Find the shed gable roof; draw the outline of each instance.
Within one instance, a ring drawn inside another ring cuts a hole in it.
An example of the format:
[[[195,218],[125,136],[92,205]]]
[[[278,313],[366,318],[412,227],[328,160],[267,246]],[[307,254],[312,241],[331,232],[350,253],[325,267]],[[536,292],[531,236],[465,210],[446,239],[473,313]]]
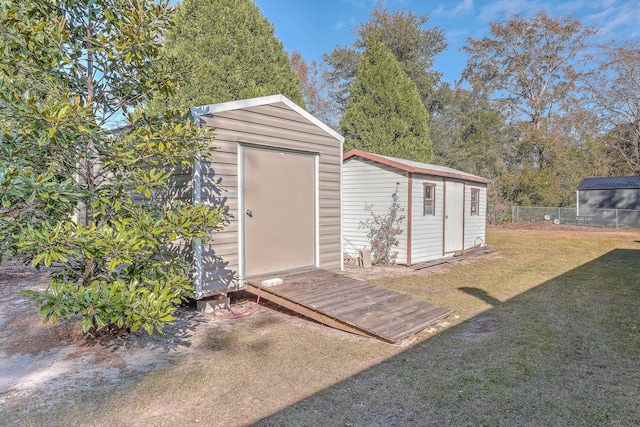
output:
[[[351,150],[343,155],[343,160],[346,161],[349,159],[357,157],[363,158],[411,173],[429,175],[463,180],[486,184],[493,182],[488,179],[448,167],[423,163],[409,160],[380,155],[359,150]]]
[[[578,190],[597,189],[629,189],[640,188],[640,176],[623,176],[621,177],[602,177],[586,178],[577,186]]]
[[[216,113],[262,106],[267,105],[274,105],[279,104],[294,111],[325,132],[342,143],[344,141],[344,137],[316,118],[305,110],[283,95],[279,94],[242,100],[220,103],[190,108],[191,115],[196,118],[202,116],[215,116]]]

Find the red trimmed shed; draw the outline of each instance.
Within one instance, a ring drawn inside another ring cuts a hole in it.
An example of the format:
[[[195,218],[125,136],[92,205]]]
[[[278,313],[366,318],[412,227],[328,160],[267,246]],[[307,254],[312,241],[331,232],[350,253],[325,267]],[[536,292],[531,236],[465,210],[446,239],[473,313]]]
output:
[[[343,250],[348,253],[371,246],[367,235],[369,230],[362,226],[372,215],[364,208],[368,205],[377,216],[388,213],[392,203],[392,195],[396,193],[405,218],[401,223],[402,233],[399,237],[400,243],[396,249],[398,253],[396,260],[397,264],[412,265],[447,256],[485,243],[487,187],[491,180],[450,168],[370,153],[358,150],[351,150],[343,155]]]

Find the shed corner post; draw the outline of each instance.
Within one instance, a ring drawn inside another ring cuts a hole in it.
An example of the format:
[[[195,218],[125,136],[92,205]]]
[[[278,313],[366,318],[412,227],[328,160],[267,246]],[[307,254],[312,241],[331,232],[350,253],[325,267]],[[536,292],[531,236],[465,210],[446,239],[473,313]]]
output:
[[[344,271],[344,249],[345,245],[344,236],[344,228],[343,224],[344,214],[344,205],[343,207],[344,199],[344,191],[343,187],[344,183],[344,179],[343,175],[344,171],[344,139],[342,136],[339,140],[340,151],[339,160],[340,165],[339,172],[340,187],[339,191],[340,203],[340,217],[339,221],[340,231],[340,271]]]
[[[194,267],[193,276],[195,296],[196,299],[201,299],[203,296],[202,269],[202,242],[201,238],[196,238],[193,243],[193,263]],[[194,159],[192,179],[193,180],[192,199],[194,205],[201,204],[202,202],[202,170],[200,154],[196,154]],[[198,114],[192,109],[191,112],[192,117],[198,127],[202,126],[202,120]]]
[[[412,198],[413,186],[413,173],[409,171],[408,176],[408,181],[407,214],[407,247],[406,262],[407,266],[412,266],[411,254],[412,256],[412,217],[413,215],[412,210],[413,196]]]

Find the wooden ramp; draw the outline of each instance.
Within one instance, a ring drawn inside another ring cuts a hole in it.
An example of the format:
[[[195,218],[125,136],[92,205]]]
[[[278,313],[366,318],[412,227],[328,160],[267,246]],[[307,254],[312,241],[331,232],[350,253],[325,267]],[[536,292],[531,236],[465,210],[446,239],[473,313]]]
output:
[[[481,247],[473,248],[457,253],[453,256],[441,258],[426,262],[413,265],[412,268],[416,270],[420,270],[425,269],[444,264],[452,264],[461,261],[465,259],[486,255],[497,252],[497,250],[490,246],[483,246]]]
[[[280,274],[250,278],[247,283],[247,290],[261,297],[326,325],[353,333],[377,338],[390,343],[395,343],[411,335],[419,332],[442,319],[452,314],[452,311],[423,301],[326,270],[310,268]],[[270,286],[266,286],[261,283],[274,278],[282,279],[282,284]]]

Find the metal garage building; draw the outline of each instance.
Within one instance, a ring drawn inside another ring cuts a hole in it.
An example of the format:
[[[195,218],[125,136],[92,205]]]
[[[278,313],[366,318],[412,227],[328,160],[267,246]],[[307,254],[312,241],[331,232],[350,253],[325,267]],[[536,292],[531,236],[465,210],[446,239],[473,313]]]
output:
[[[622,177],[605,177],[585,178],[577,188],[577,215],[582,218],[589,217],[595,218],[601,224],[611,223],[617,225],[627,225],[636,227],[640,226],[640,176],[624,176]]]

